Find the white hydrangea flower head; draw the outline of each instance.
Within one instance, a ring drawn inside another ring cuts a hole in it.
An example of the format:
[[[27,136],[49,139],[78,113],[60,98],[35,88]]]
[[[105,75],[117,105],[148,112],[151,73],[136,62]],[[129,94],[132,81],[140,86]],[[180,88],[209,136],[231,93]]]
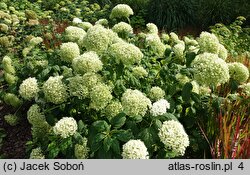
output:
[[[190,39],[189,37],[185,36],[184,37],[184,41],[186,45],[195,46],[199,45],[198,44],[198,42],[194,39]]]
[[[14,94],[10,93],[6,93],[4,96],[4,102],[7,104],[12,106],[16,108],[20,106],[22,103],[22,101]]]
[[[34,78],[28,77],[30,78],[25,79],[21,84],[19,88],[19,93],[23,99],[30,100],[34,98],[38,95],[39,89],[37,81],[37,79],[33,77]]]
[[[156,34],[147,34],[146,37],[146,45],[152,49],[155,54],[156,55],[160,57],[164,56],[165,50],[166,50],[166,46],[162,43],[160,37]]]
[[[162,41],[166,43],[170,42],[169,41],[170,37],[167,33],[162,33],[161,38]]]
[[[211,93],[211,89],[208,87],[204,86],[200,86],[199,89],[199,94],[202,95],[209,95]]]
[[[78,26],[87,32],[88,30],[89,29],[94,26],[89,22],[82,22],[78,24]]]
[[[72,136],[77,132],[77,123],[75,119],[71,117],[64,117],[58,121],[53,128],[53,131],[55,135],[59,135],[60,137],[65,138]]]
[[[133,9],[132,11],[131,7],[126,4],[119,4],[115,6],[112,10],[110,16],[111,20],[113,18],[129,18],[129,16],[134,14]]]
[[[159,131],[158,135],[161,141],[165,146],[167,148],[181,156],[185,154],[185,151],[186,149],[189,145],[189,140],[188,136],[185,131],[184,128],[181,123],[177,122],[179,121],[169,120],[171,121],[167,121],[163,122],[162,126],[159,130]]]
[[[85,52],[85,53],[73,59],[72,66],[75,71],[80,74],[83,74],[88,72],[92,72],[94,73],[99,71],[102,70],[103,66],[103,64],[96,52],[90,51],[89,52]]]
[[[151,88],[149,94],[149,98],[154,101],[156,101],[164,98],[165,94],[165,91],[160,88],[161,87],[155,86]]]
[[[98,111],[104,109],[111,101],[113,97],[111,93],[110,88],[106,85],[102,83],[99,83],[91,89],[90,94],[91,104],[90,102],[90,107]]]
[[[107,19],[100,19],[94,23],[96,24],[94,25],[99,25],[97,24],[104,26],[108,26],[108,22],[109,23]]]
[[[180,41],[178,35],[176,33],[173,32],[169,33],[170,37],[170,38],[174,43],[178,43]]]
[[[77,99],[82,99],[86,98],[89,94],[89,92],[88,88],[85,84],[85,82],[82,76],[78,75],[76,75],[76,76],[68,78],[69,84],[68,83],[69,91],[71,96],[75,96],[79,98]]]
[[[75,24],[83,23],[81,22],[83,21],[79,18],[75,17],[75,19],[74,17],[72,22]]]
[[[85,73],[82,78],[85,85],[86,86],[90,89],[94,87],[97,83],[99,83],[103,82],[102,79],[101,75],[93,73]]]
[[[49,77],[49,79],[44,83],[43,88],[44,96],[45,94],[45,99],[49,102],[51,102],[55,104],[59,104],[65,102],[67,99],[68,95],[67,93],[67,89],[66,85],[63,84],[62,80],[63,76],[56,76],[54,77]]]
[[[8,25],[4,24],[5,23],[0,23],[0,31],[6,33],[7,33],[9,29]]]
[[[192,81],[191,82],[191,83],[193,87],[192,88],[192,92],[199,94],[200,92],[199,91],[200,87],[198,83],[194,80]]]
[[[239,88],[242,88],[243,93],[247,96],[250,96],[250,83],[245,83],[247,84],[240,85]]]
[[[197,40],[199,44],[200,48],[200,50],[203,54],[205,52],[218,54],[219,53],[220,45],[218,38],[213,34],[212,34],[208,32],[202,32]]]
[[[137,66],[132,68],[132,73],[135,77],[140,78],[144,78],[148,76],[148,72],[141,66]]]
[[[30,156],[29,160],[30,159],[45,159],[45,155],[44,155],[42,150],[39,146],[38,148],[32,149]]]
[[[40,124],[46,121],[45,115],[42,112],[41,114],[41,110],[40,107],[36,104],[35,104],[31,106],[27,112],[27,118],[30,124],[34,125],[32,126],[37,126],[42,125]]]
[[[35,46],[43,42],[43,39],[40,37],[33,37],[29,42],[30,45]]]
[[[115,33],[111,30],[105,28],[101,25],[96,25],[92,27],[87,31],[87,34],[83,40],[83,46],[89,51],[94,51],[98,53],[98,54],[102,54],[103,52],[107,50],[108,46],[112,44],[112,42],[116,36],[117,34]]]
[[[149,108],[151,108],[152,105],[150,100],[141,92],[139,90],[135,90],[127,89],[123,94],[121,100],[121,101],[124,111],[125,114],[131,117],[138,116],[144,116]]]
[[[86,34],[85,30],[81,29],[83,28],[72,26],[68,26],[65,30],[65,36],[68,41],[73,42],[78,42],[76,43],[81,44],[82,41]]]
[[[16,73],[15,68],[12,64],[12,59],[8,56],[4,56],[2,60],[2,64],[3,66],[4,72],[11,74],[15,74]]]
[[[165,114],[167,111],[167,109],[170,109],[170,104],[167,100],[163,99],[161,99],[159,100],[154,103],[153,104],[151,109],[150,110],[151,115],[154,116],[159,116]]]
[[[118,43],[112,44],[109,49],[109,53],[115,58],[117,63],[121,62],[125,65],[132,65],[137,63],[141,63],[140,62],[143,57],[143,54],[138,47],[135,46],[135,45],[124,42],[120,42]]]
[[[79,47],[76,43],[70,42],[66,42],[68,43],[62,43],[60,47],[60,56],[61,60],[67,62],[71,63],[73,59],[79,56],[80,55],[80,51]]]
[[[16,115],[12,114],[7,114],[9,115],[5,115],[4,118],[4,119],[6,122],[7,123],[12,126],[16,126],[18,124],[19,120],[19,119]]]
[[[177,75],[176,73],[176,78],[179,82],[181,85],[185,85],[186,83],[190,81],[190,80],[187,76],[180,73],[178,73]]]
[[[141,140],[131,140],[129,141],[123,145],[123,149],[122,154],[123,159],[149,159],[149,154],[145,145]]]
[[[249,71],[247,67],[243,64],[238,62],[233,62],[235,63],[228,63],[229,73],[231,78],[239,82],[243,83],[247,81],[249,77]]]
[[[87,145],[87,138],[84,137],[82,141],[84,143],[80,144],[76,144],[74,148],[74,153],[76,158],[79,159],[87,159],[88,157],[88,155],[90,150]]]
[[[154,34],[158,34],[158,28],[155,24],[151,23],[148,23],[146,26],[148,31],[150,32],[148,33]]]
[[[179,43],[175,45],[174,44],[173,50],[174,52],[177,57],[178,58],[182,58],[184,54],[185,46],[185,44]]]
[[[118,34],[120,36],[124,36],[122,35],[128,36],[129,34],[133,34],[133,28],[127,23],[123,22],[119,22],[119,23],[114,25],[112,28],[112,30]]]
[[[226,60],[227,56],[228,56],[228,52],[226,48],[221,44],[219,44],[219,49],[218,54],[219,58],[224,59],[222,60]]]
[[[122,112],[123,108],[121,102],[117,101],[119,100],[115,100],[110,103],[108,105],[105,109],[105,111],[106,117],[110,119],[111,118],[115,117],[117,115],[121,112]]]
[[[189,48],[188,46],[188,51],[193,52],[196,54],[199,52],[199,48],[196,46],[190,46]]]
[[[227,64],[223,59],[219,58],[217,54],[208,53],[204,53],[196,56],[192,63],[192,65],[194,69],[194,79],[201,85],[209,86],[211,85],[215,86],[228,82],[230,76],[229,75],[229,70]]]

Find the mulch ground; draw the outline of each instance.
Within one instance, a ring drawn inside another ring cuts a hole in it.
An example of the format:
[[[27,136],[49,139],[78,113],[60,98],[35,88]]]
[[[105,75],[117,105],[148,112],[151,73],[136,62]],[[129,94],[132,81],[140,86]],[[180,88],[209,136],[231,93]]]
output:
[[[4,120],[3,116],[10,113],[14,113],[14,112],[10,107],[6,106],[0,106],[0,128],[4,128],[6,136],[3,141],[2,146],[0,149],[0,152],[1,158],[14,159],[28,158],[27,157],[25,157],[26,150],[26,146],[25,146],[27,141],[31,140],[31,127],[27,120],[26,115],[26,113],[25,113],[17,126],[11,126],[7,124]]]

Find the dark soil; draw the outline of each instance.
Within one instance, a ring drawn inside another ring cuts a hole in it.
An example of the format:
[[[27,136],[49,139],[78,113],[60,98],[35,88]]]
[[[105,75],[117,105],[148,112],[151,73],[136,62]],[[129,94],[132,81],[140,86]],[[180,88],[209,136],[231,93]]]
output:
[[[14,159],[28,158],[26,156],[25,158],[26,148],[26,142],[31,139],[31,127],[28,122],[26,117],[26,113],[22,113],[24,114],[18,125],[14,126],[11,126],[4,121],[4,115],[9,114],[13,114],[15,111],[12,110],[11,107],[5,105],[3,106],[2,107],[0,103],[0,128],[4,128],[6,136],[3,141],[2,146],[0,149],[0,154],[1,158]]]

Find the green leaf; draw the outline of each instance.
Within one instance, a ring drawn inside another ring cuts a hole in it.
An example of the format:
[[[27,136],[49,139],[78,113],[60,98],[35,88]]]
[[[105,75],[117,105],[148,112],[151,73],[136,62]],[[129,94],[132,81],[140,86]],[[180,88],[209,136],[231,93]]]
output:
[[[113,139],[110,137],[106,137],[103,142],[103,148],[105,152],[109,151],[112,144]]]
[[[154,120],[154,125],[156,129],[157,129],[161,128],[162,124],[162,123],[159,119],[155,119],[157,120]]]
[[[110,127],[107,122],[103,120],[101,120],[94,122],[92,125],[92,127],[98,132],[103,132],[111,130],[110,129]]]
[[[81,142],[83,139],[84,138],[80,135],[81,134],[77,132],[74,134],[74,138],[78,143],[82,143]]]
[[[125,142],[126,142],[133,138],[133,135],[130,129],[128,130],[119,130],[113,133],[113,136],[119,140]]]
[[[78,123],[78,130],[79,132],[83,132],[86,127],[86,126],[82,120],[79,120]]]
[[[111,123],[114,128],[117,129],[121,127],[125,124],[126,120],[126,114],[124,113],[120,113],[120,114],[112,118]]]
[[[167,59],[170,55],[172,51],[172,49],[170,48],[166,48],[165,52],[165,56]]]
[[[54,140],[53,142],[51,142],[48,146],[48,153],[49,151],[48,158],[54,159],[52,158],[54,158],[59,154],[60,150],[58,146]]]
[[[121,153],[119,141],[116,139],[115,138],[112,142],[112,143],[111,147],[115,154],[116,154],[120,155]]]
[[[106,135],[102,133],[98,133],[98,134],[94,136],[92,140],[90,141],[91,143],[90,144],[90,148],[92,152],[96,152],[102,145],[102,141],[106,136]]]
[[[188,52],[186,55],[186,66],[189,67],[190,67],[190,66],[192,62],[195,58],[196,57],[196,53],[192,52]]]
[[[157,136],[158,131],[152,128],[146,128],[140,132],[138,136],[145,144],[148,149],[151,149],[156,142],[157,142],[158,136],[158,134]]]
[[[159,116],[159,120],[160,119],[165,121],[166,120],[173,120],[177,121],[179,120],[175,117],[176,116],[170,113],[167,113],[161,116]]]
[[[182,91],[182,97],[185,102],[188,102],[190,100],[192,89],[193,87],[191,83],[186,83],[183,88]]]

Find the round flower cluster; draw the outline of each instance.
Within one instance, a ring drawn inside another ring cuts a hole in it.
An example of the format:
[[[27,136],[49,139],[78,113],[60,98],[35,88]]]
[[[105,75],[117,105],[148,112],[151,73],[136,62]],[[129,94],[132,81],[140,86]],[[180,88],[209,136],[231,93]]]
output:
[[[27,118],[30,124],[34,125],[32,126],[38,126],[42,124],[40,123],[46,122],[46,119],[44,114],[40,112],[42,111],[41,110],[40,107],[36,104],[35,104],[31,106],[27,112]]]
[[[175,45],[174,44],[173,50],[177,58],[182,58],[184,53],[185,48],[185,44],[179,43]]]
[[[132,73],[135,77],[140,78],[144,78],[148,76],[148,72],[141,66],[137,66],[132,68]]]
[[[218,55],[210,53],[202,53],[204,54],[197,55],[195,59],[193,60],[192,65],[194,69],[194,78],[197,82],[198,83],[202,85],[208,86],[212,85],[216,86],[220,84],[222,84],[228,81],[230,76],[229,75],[229,70],[226,62],[220,58],[219,59]]]
[[[112,30],[118,34],[118,35],[122,37],[122,36],[126,36],[124,37],[128,36],[128,35],[133,33],[133,28],[131,27],[132,26],[124,22],[119,22],[121,23],[115,24],[112,28]]]
[[[224,59],[222,60],[226,60],[227,56],[228,56],[228,52],[226,48],[221,44],[219,44],[219,49],[218,54],[219,58]]]
[[[89,51],[94,51],[98,53],[98,54],[102,54],[103,52],[107,50],[108,46],[112,43],[113,40],[116,35],[115,34],[112,30],[109,30],[105,28],[101,25],[95,25],[88,30],[86,35],[84,39],[83,40],[83,44],[85,48]]]
[[[178,80],[181,85],[185,85],[186,83],[190,81],[190,80],[187,76],[180,73],[177,73],[179,74],[175,74],[177,75],[175,76],[177,80]]]
[[[161,141],[165,146],[168,150],[169,149],[174,152],[178,155],[184,155],[185,151],[187,146],[189,146],[189,140],[188,136],[185,131],[181,123],[177,122],[179,121],[169,120],[171,121],[167,121],[163,122],[162,126],[159,130],[159,131],[158,135]]]
[[[10,57],[6,56],[4,56],[2,60],[3,70],[4,68],[5,73],[14,74],[16,73],[15,68],[12,64],[12,59]]]
[[[73,26],[68,26],[65,30],[65,35],[66,39],[72,42],[76,42],[78,43],[79,41],[83,41],[82,40],[86,34],[86,32],[81,28]]]
[[[100,83],[99,83],[91,89],[90,96],[91,101],[90,106],[92,108],[98,110],[104,109],[112,99],[113,98],[111,92],[110,93],[110,89],[107,85]]]
[[[68,87],[69,87],[70,94],[71,96],[75,96],[79,98],[77,99],[83,99],[87,97],[89,93],[88,88],[85,84],[85,82],[82,76],[78,75],[76,75],[76,76],[68,78],[67,80],[69,81]]]
[[[206,52],[218,54],[220,46],[219,48],[219,44],[220,45],[218,38],[215,35],[208,32],[202,32],[197,40],[199,44],[200,48],[200,50],[202,53]]]
[[[82,22],[78,24],[78,26],[86,31],[88,31],[88,29],[89,29],[94,26],[89,22]]]
[[[43,42],[43,39],[40,37],[33,37],[29,42],[29,43],[31,46],[35,46]]]
[[[113,101],[109,104],[108,105],[105,109],[105,113],[107,118],[110,119],[114,117],[120,113],[121,111],[122,113],[123,108],[121,103],[119,101],[115,100],[116,101]]]
[[[15,84],[17,82],[18,78],[18,77],[12,74],[6,72],[5,74],[4,72],[4,78],[6,82],[10,85]]]
[[[88,147],[87,146],[87,138],[84,137],[82,141],[82,144],[76,144],[74,150],[75,157],[78,159],[87,159],[88,157],[89,151],[90,151]]]
[[[126,4],[119,4],[115,6],[112,10],[110,16],[111,20],[113,18],[128,18],[129,16],[134,14],[133,9],[132,11],[131,7]]]
[[[123,159],[149,159],[149,154],[145,145],[141,140],[131,140],[129,141],[123,145],[123,149],[122,154]]]
[[[168,101],[164,99],[161,99],[159,100],[154,103],[153,104],[151,109],[150,112],[152,116],[159,116],[165,114],[168,108],[169,110],[170,106],[170,105]]]
[[[231,78],[239,82],[243,83],[247,81],[249,77],[249,71],[247,67],[241,63],[237,62],[233,62],[235,63],[228,63],[229,73]]]
[[[197,46],[198,44],[198,43],[195,39],[191,39],[186,36],[184,37],[184,41],[186,45]]]
[[[23,98],[27,100],[31,100],[31,99],[36,97],[39,91],[38,85],[37,83],[37,79],[35,78],[30,78],[32,77],[25,79],[21,84],[19,88],[19,93],[21,96]]]
[[[4,102],[7,104],[12,106],[16,108],[20,106],[22,103],[22,101],[14,94],[10,93],[6,93],[4,96]]]
[[[136,63],[140,63],[141,59],[143,58],[143,54],[138,47],[135,46],[135,45],[124,42],[120,42],[112,45],[111,46],[109,49],[109,53],[115,58],[118,63],[121,62],[125,65],[132,65]]]
[[[177,34],[173,32],[172,32],[168,35],[170,35],[170,39],[175,43],[178,43],[180,41],[179,38]]]
[[[241,85],[238,87],[242,88],[243,93],[244,93],[248,96],[250,96],[250,83],[246,83],[246,84]]]
[[[94,87],[97,83],[102,82],[102,78],[101,75],[93,73],[85,73],[82,78],[85,85],[86,86],[90,89],[89,90]]]
[[[77,132],[77,123],[75,119],[71,117],[64,117],[58,121],[53,128],[53,133],[54,131],[55,135],[59,135],[63,138],[65,138],[69,137],[73,135]]]
[[[18,124],[19,120],[19,119],[16,115],[10,114],[7,115],[6,116],[5,114],[4,119],[9,125],[14,126]]]
[[[64,77],[60,76],[56,76],[54,77],[49,77],[49,79],[45,82],[43,86],[43,90],[45,97],[45,99],[49,102],[51,102],[55,104],[59,104],[64,102],[66,101],[68,96],[67,91],[67,87],[63,84],[62,79]]]
[[[165,95],[165,91],[163,90],[159,87],[155,86],[156,87],[152,87],[150,90],[149,94],[149,98],[154,101],[156,101],[160,99],[163,99]]]
[[[108,26],[108,20],[106,19],[100,19],[94,23],[96,24],[94,25],[99,25],[97,24],[104,26]]]
[[[154,34],[158,34],[158,28],[155,24],[151,23],[148,23],[146,26],[149,33]]]
[[[211,93],[211,89],[209,87],[203,86],[199,86],[199,94],[202,95],[209,95]]]
[[[121,101],[125,114],[131,117],[138,116],[138,115],[143,116],[145,115],[149,107],[150,109],[152,105],[150,100],[141,92],[139,90],[135,90],[127,89],[123,94],[121,100]]]
[[[83,23],[81,22],[83,21],[79,18],[73,18],[73,21],[71,21],[75,24]]]
[[[5,23],[0,23],[0,31],[5,32],[3,33],[7,33],[9,29],[8,25],[4,24]]]
[[[170,38],[171,37],[167,34],[166,33],[162,33],[161,38],[161,39],[164,43],[168,43]]]
[[[80,50],[77,44],[72,42],[67,42],[69,43],[62,43],[60,47],[60,56],[61,60],[67,62],[71,63],[73,59],[80,55]]]
[[[160,37],[156,34],[147,34],[146,37],[146,45],[153,50],[153,51],[156,55],[160,57],[164,56],[165,50],[166,50],[166,46],[162,43]]]
[[[30,155],[30,159],[45,159],[45,157],[40,147],[37,148],[33,149],[32,150]]]
[[[103,69],[103,64],[99,57],[95,52],[91,51],[88,52],[85,52],[85,53],[73,59],[72,66],[74,70],[78,73],[83,74],[87,72],[97,72]]]

